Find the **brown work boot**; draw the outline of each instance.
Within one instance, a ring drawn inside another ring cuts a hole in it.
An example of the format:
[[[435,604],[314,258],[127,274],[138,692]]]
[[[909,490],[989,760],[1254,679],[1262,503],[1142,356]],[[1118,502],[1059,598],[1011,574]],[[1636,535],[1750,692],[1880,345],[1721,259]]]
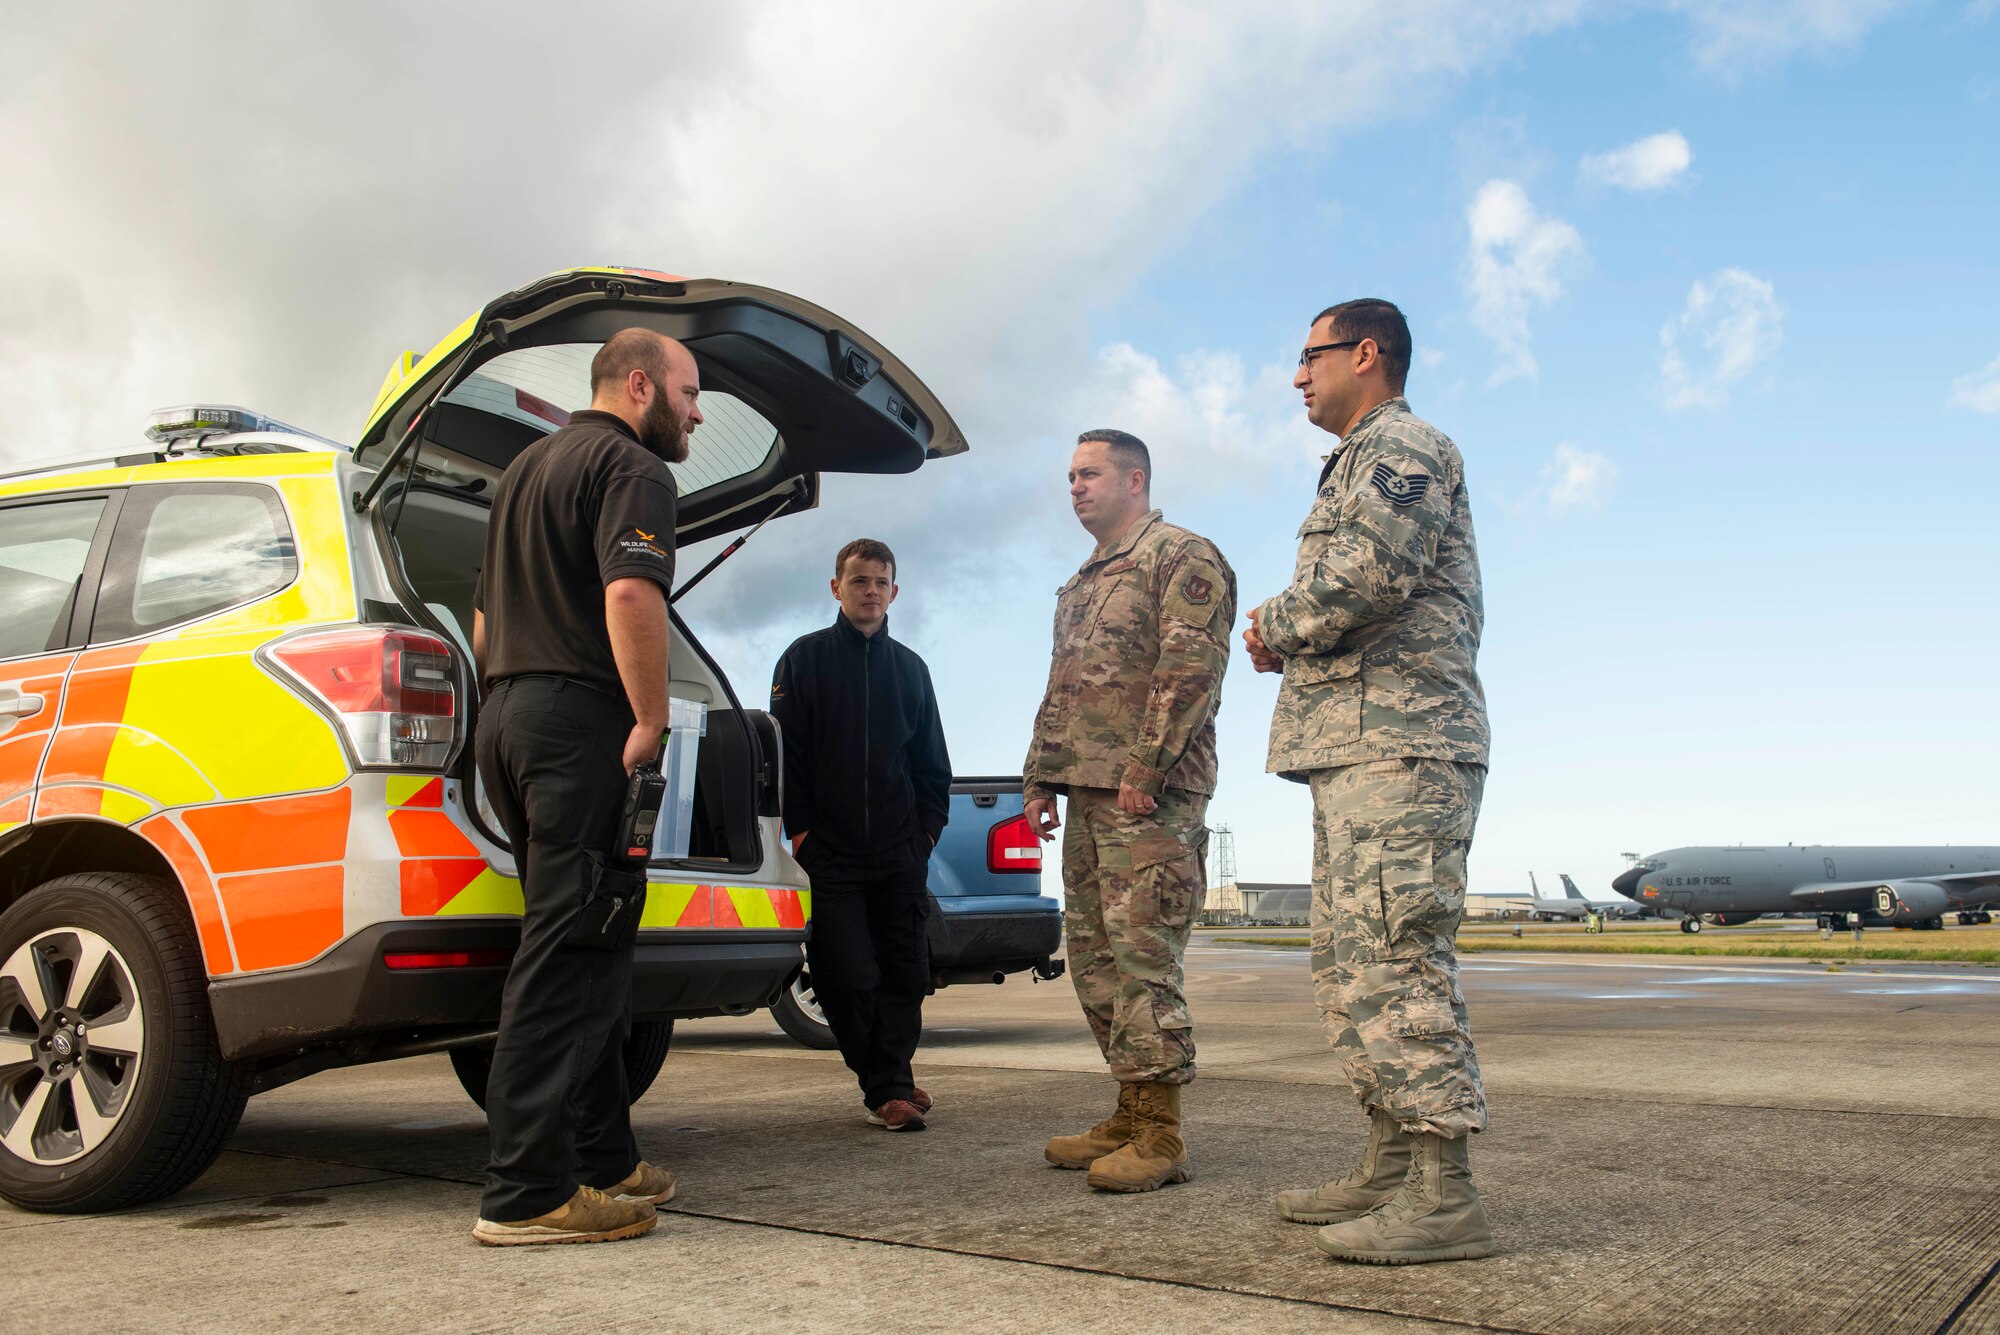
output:
[[[1181,1085],[1154,1081],[1135,1085],[1131,1109],[1135,1129],[1129,1142],[1091,1164],[1087,1180],[1092,1188],[1115,1192],[1144,1192],[1192,1178],[1180,1129]]]
[[[1468,1172],[1468,1137],[1450,1139],[1430,1133],[1413,1133],[1409,1174],[1395,1195],[1359,1218],[1319,1229],[1315,1243],[1324,1253],[1342,1260],[1374,1264],[1397,1265],[1480,1258],[1490,1255],[1494,1244],[1490,1224]]]
[[[1132,1093],[1138,1086],[1120,1081],[1116,1110],[1110,1115],[1082,1134],[1052,1137],[1045,1147],[1045,1160],[1059,1168],[1080,1170],[1090,1168],[1095,1161],[1114,1152],[1129,1141],[1135,1129],[1131,1112]]]
[[[674,1197],[677,1187],[675,1176],[668,1170],[654,1166],[641,1159],[630,1175],[615,1185],[603,1189],[605,1195],[617,1202],[626,1204],[645,1203],[657,1206],[667,1203]]]
[[[918,1109],[921,1114],[928,1116],[935,1105],[932,1096],[920,1087],[913,1086],[913,1091],[909,1102]]]
[[[506,1246],[604,1242],[636,1237],[654,1229],[658,1217],[652,1203],[615,1201],[599,1190],[582,1186],[560,1209],[523,1221],[502,1223],[480,1218],[472,1232],[476,1241],[489,1246]]]
[[[1355,1219],[1396,1193],[1407,1175],[1411,1154],[1411,1141],[1396,1118],[1378,1107],[1371,1110],[1371,1132],[1359,1165],[1345,1176],[1315,1188],[1282,1190],[1275,1199],[1279,1217],[1292,1222],[1324,1225]]]

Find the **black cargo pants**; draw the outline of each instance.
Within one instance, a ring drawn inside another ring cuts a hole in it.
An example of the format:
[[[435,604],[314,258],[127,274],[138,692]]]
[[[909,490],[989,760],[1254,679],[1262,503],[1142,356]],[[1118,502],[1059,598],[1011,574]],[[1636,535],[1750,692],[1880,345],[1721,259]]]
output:
[[[628,1177],[639,1158],[630,1123],[623,1046],[631,1025],[632,933],[612,948],[570,945],[564,940],[589,892],[608,875],[635,881],[642,873],[606,861],[616,836],[626,781],[621,755],[634,720],[624,702],[558,677],[522,676],[500,681],[479,713],[475,755],[488,795],[517,859],[525,903],[521,943],[506,980],[487,1096],[491,1154],[480,1215],[495,1222],[517,1222],[559,1209],[581,1185],[606,1188]]]
[[[926,926],[931,909],[927,885],[930,840],[919,832],[904,846],[864,860],[829,849],[809,832],[799,858],[811,881],[813,919],[806,953],[812,986],[844,1060],[858,1080],[866,1106],[872,1110],[891,1100],[909,1100],[914,1086],[911,1063],[921,1035],[923,1000],[930,987]]]

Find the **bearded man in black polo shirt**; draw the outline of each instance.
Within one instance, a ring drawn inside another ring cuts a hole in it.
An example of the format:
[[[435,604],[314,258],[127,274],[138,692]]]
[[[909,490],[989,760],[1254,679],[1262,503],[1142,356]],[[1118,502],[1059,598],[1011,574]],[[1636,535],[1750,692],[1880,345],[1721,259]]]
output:
[[[474,648],[486,693],[476,733],[477,766],[515,856],[525,897],[521,944],[507,976],[487,1095],[492,1160],[474,1238],[489,1245],[606,1241],[647,1233],[676,1187],[672,1175],[641,1160],[633,1137],[622,1051],[630,1026],[630,990],[637,910],[600,923],[592,915],[615,897],[643,906],[644,871],[611,859],[627,780],[637,765],[657,759],[668,716],[668,607],[675,553],[675,486],[667,463],[686,459],[689,433],[701,420],[697,366],[685,346],[650,331],[629,328],[608,339],[591,363],[592,406],[515,458],[496,491],[475,605]]]

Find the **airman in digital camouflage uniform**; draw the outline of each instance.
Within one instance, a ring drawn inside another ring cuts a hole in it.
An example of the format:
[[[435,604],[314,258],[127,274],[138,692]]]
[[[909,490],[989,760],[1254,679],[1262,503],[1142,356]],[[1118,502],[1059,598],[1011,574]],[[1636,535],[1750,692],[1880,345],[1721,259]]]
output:
[[[1125,432],[1102,430],[1082,434],[1068,473],[1073,509],[1098,546],[1059,594],[1050,678],[1025,765],[1027,816],[1045,841],[1059,825],[1054,797],[1068,797],[1063,853],[1068,964],[1081,1004],[1120,1089],[1115,1112],[1087,1132],[1050,1139],[1044,1157],[1061,1168],[1088,1169],[1088,1185],[1107,1191],[1144,1192],[1190,1176],[1180,1120],[1182,1087],[1195,1076],[1195,1043],[1183,989],[1182,958],[1204,893],[1205,812],[1216,783],[1215,722],[1236,603],[1234,573],[1213,545],[1149,508],[1150,456],[1143,442]]]
[[[1310,785],[1314,803],[1313,986],[1325,1028],[1373,1125],[1360,1165],[1322,1187],[1282,1192],[1276,1206],[1286,1220],[1319,1224],[1319,1249],[1340,1259],[1395,1264],[1479,1257],[1491,1253],[1492,1233],[1468,1172],[1468,1136],[1486,1127],[1487,1112],[1453,951],[1466,891],[1466,864],[1488,762],[1488,729],[1475,660],[1483,619],[1480,579],[1461,456],[1451,440],[1412,413],[1403,393],[1412,341],[1401,311],[1386,301],[1360,300],[1329,308],[1314,321],[1295,379],[1313,424],[1340,437],[1303,526],[1293,583],[1250,613],[1245,640],[1258,670],[1284,673],[1270,737],[1269,769]]]

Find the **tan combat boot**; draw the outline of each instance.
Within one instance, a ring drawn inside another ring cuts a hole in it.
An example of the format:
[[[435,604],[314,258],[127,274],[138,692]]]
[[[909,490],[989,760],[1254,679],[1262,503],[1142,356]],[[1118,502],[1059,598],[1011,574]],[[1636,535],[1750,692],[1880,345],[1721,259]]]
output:
[[[1480,1258],[1490,1255],[1494,1241],[1489,1222],[1469,1174],[1467,1137],[1452,1139],[1427,1133],[1413,1133],[1409,1174],[1396,1194],[1359,1218],[1319,1229],[1315,1244],[1326,1254],[1347,1261],[1391,1265]]]
[[[1130,1140],[1135,1130],[1131,1109],[1135,1085],[1120,1081],[1116,1110],[1109,1116],[1082,1134],[1050,1138],[1045,1148],[1045,1158],[1049,1163],[1064,1169],[1088,1169],[1096,1160],[1114,1152]]]
[[[1118,1192],[1145,1192],[1167,1184],[1188,1181],[1192,1176],[1181,1131],[1180,1106],[1182,1085],[1147,1081],[1133,1086],[1131,1114],[1136,1128],[1130,1141],[1090,1165],[1087,1181],[1095,1189]]]
[[[1371,1110],[1371,1131],[1360,1164],[1347,1175],[1316,1188],[1283,1190],[1276,1197],[1277,1213],[1290,1222],[1325,1225],[1355,1219],[1396,1193],[1407,1175],[1411,1154],[1411,1141],[1396,1118],[1378,1107]]]

